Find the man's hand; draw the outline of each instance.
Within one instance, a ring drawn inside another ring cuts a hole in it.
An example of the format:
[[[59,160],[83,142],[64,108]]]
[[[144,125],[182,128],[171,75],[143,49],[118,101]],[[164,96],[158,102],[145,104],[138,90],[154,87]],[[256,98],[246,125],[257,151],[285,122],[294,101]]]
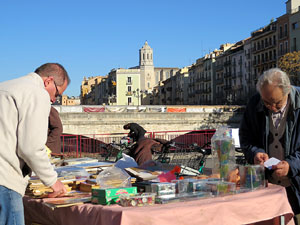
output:
[[[67,191],[65,187],[61,182],[62,181],[57,180],[55,184],[50,187],[54,190],[53,191],[52,193],[49,193],[48,197],[51,198],[59,197],[65,195],[63,194],[67,193]]]
[[[276,176],[281,177],[287,176],[287,175],[289,171],[289,163],[286,161],[282,161],[280,162],[276,165],[273,165],[272,168],[273,169]]]
[[[269,159],[269,156],[265,153],[258,152],[255,156],[254,159],[254,164],[258,164],[263,165],[263,163]]]

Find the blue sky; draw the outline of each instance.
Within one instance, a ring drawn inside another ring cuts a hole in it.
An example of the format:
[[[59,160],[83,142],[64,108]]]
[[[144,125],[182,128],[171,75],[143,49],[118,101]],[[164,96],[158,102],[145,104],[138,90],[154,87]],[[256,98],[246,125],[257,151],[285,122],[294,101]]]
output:
[[[158,67],[182,67],[190,65],[205,54],[217,48],[224,43],[234,43],[250,36],[251,32],[269,23],[272,18],[276,19],[285,13],[285,0],[253,0],[249,1],[239,0],[153,0],[149,1],[139,0],[112,0],[108,1],[92,0],[79,1],[75,0],[27,0],[1,0],[0,5],[0,82],[18,77],[33,71],[40,65],[47,62],[59,62],[67,69],[72,81],[65,93],[70,96],[78,96],[80,92],[80,87],[83,77],[105,75],[113,68],[128,68],[138,65],[139,50],[146,40],[153,49],[154,65]]]

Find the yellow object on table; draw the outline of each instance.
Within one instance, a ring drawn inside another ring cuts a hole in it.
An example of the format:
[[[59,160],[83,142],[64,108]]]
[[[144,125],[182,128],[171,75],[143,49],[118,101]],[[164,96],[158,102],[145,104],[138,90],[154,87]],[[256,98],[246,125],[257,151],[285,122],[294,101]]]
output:
[[[46,146],[46,149],[48,157],[51,158],[51,153],[52,153],[51,149]]]

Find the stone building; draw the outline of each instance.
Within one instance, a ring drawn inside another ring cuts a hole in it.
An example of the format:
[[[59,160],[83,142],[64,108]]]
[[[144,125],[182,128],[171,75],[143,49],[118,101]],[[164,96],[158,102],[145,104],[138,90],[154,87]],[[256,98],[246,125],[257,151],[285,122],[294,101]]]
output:
[[[139,65],[137,66],[126,69],[124,68],[112,69],[107,76],[107,78],[102,80],[104,81],[99,83],[96,85],[102,87],[94,89],[98,92],[95,96],[97,96],[96,100],[96,104],[121,105],[136,105],[153,104],[153,94],[151,98],[148,94],[152,93],[154,87],[158,85],[161,82],[175,75],[179,68],[167,67],[154,67],[153,58],[153,49],[149,46],[147,40],[139,51]]]

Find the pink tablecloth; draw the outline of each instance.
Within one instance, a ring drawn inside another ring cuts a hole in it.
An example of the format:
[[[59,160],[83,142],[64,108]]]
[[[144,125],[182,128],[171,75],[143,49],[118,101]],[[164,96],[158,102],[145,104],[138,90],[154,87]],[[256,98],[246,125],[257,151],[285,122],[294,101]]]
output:
[[[44,205],[38,200],[31,199],[25,196],[24,201],[26,225],[34,222],[46,225],[97,225],[166,225],[170,224],[175,225],[198,225],[202,224],[223,225],[233,225],[250,224],[262,221],[266,221],[284,215],[286,224],[294,224],[292,219],[293,213],[287,199],[285,189],[280,186],[272,185],[267,188],[246,193],[229,196],[183,202],[164,204],[166,205],[157,205],[145,207],[123,207],[116,205],[110,206],[106,206],[87,204],[65,208],[60,208],[53,210]]]

